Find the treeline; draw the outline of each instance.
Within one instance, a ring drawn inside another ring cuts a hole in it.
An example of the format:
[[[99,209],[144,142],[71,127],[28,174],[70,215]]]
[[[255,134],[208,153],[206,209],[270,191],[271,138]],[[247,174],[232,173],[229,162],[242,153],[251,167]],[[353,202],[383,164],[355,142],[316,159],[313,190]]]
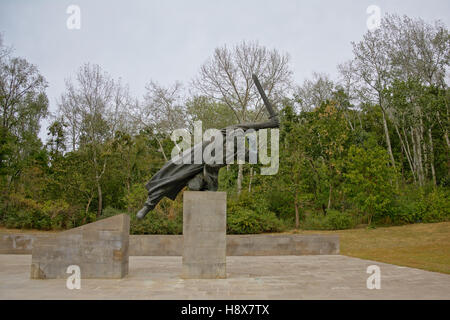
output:
[[[275,232],[294,227],[309,229],[345,229],[361,224],[376,225],[444,221],[450,218],[450,143],[448,135],[450,115],[450,93],[446,80],[450,56],[450,37],[447,29],[440,21],[430,24],[418,19],[386,15],[378,30],[367,32],[361,41],[353,44],[353,58],[338,66],[339,79],[333,80],[323,74],[315,74],[301,85],[293,84],[288,55],[252,42],[242,42],[232,47],[218,47],[189,83],[164,86],[152,80],[146,86],[146,93],[142,100],[132,97],[127,86],[113,78],[98,65],[84,64],[72,78],[66,79],[66,88],[59,99],[57,112],[50,115],[45,91],[47,84],[37,68],[21,58],[13,57],[13,51],[0,43],[0,95],[1,115],[0,150],[1,224],[7,227],[49,229],[70,228],[121,212],[131,213],[133,233],[182,233],[182,195],[175,201],[165,200],[141,222],[136,222],[134,215],[146,199],[145,183],[170,157],[173,144],[169,135],[176,128],[191,128],[195,120],[202,120],[204,129],[220,128],[237,123],[261,121],[267,116],[251,77],[253,73],[258,76],[265,90],[280,112],[280,165],[278,175],[259,176],[259,165],[229,165],[220,171],[220,189],[228,192],[228,232],[233,233]],[[39,139],[40,121],[47,116],[52,119],[46,142]]]

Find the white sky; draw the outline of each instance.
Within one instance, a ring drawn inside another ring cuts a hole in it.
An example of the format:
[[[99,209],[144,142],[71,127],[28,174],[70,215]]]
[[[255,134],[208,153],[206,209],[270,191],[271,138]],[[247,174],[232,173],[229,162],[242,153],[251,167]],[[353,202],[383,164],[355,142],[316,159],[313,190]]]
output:
[[[133,94],[141,100],[147,83],[152,79],[167,85],[177,80],[186,83],[196,75],[201,65],[213,52],[214,48],[225,44],[232,45],[244,40],[257,40],[260,44],[290,54],[294,80],[299,84],[314,71],[327,73],[334,78],[337,64],[352,58],[350,41],[359,41],[367,29],[366,22],[369,16],[365,11],[369,5],[378,5],[383,13],[394,13],[422,18],[430,22],[438,19],[450,26],[450,0],[398,0],[394,1],[354,0],[327,1],[299,0],[258,1],[254,0],[192,0],[186,1],[164,0],[137,1],[77,0],[0,0],[0,30],[7,45],[15,47],[14,55],[23,57],[37,66],[50,85],[47,90],[51,111],[56,110],[56,100],[64,90],[64,79],[74,75],[79,67],[86,62],[97,63],[115,78],[121,77],[124,83],[128,83]],[[67,15],[66,10],[73,3],[81,8],[81,30],[69,30],[66,26]],[[40,136],[45,140],[47,123],[44,123]]]

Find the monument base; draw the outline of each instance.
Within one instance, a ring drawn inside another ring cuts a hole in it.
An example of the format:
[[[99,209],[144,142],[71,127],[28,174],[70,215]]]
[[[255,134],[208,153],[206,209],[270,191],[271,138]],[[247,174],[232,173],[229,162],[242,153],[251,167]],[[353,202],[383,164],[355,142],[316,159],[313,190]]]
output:
[[[226,278],[226,192],[190,191],[186,191],[183,195],[183,243],[182,272],[181,277],[187,279],[213,279]]]
[[[68,267],[72,265],[80,267],[80,278],[121,278],[128,274],[128,267],[129,257],[128,253],[130,220],[129,216],[125,214],[121,214],[113,217],[101,220],[43,238],[35,241],[32,251],[31,279],[67,278],[70,274],[67,273]]]

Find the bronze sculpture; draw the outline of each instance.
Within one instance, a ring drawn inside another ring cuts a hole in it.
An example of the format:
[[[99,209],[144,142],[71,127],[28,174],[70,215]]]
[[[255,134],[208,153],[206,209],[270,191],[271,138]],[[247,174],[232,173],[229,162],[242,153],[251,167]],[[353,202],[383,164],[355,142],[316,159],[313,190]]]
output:
[[[137,214],[137,219],[143,219],[147,213],[153,209],[164,196],[174,201],[180,191],[187,185],[190,190],[199,191],[216,191],[218,187],[218,173],[220,168],[226,165],[226,160],[219,164],[205,164],[207,163],[196,164],[192,161],[188,164],[177,164],[172,158],[154,175],[146,185],[148,192],[148,197],[143,207]],[[222,137],[226,135],[227,130],[241,129],[246,130],[250,129],[257,130],[268,128],[279,128],[279,122],[278,117],[263,90],[256,75],[252,75],[253,79],[262,98],[269,114],[269,121],[257,123],[240,124],[227,127],[221,130]],[[203,151],[211,141],[206,141],[201,144],[196,145],[187,151],[187,156],[193,159],[195,149],[199,148]],[[248,150],[244,153],[247,160],[249,155]],[[237,152],[235,147],[234,156]]]

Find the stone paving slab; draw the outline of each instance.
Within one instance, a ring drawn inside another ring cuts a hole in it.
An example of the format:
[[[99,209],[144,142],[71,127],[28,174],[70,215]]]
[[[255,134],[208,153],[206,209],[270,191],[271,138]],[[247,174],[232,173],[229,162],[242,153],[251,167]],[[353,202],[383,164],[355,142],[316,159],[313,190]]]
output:
[[[450,299],[450,275],[426,271],[338,255],[294,256],[235,256],[227,257],[227,279],[192,279],[184,280],[179,278],[182,268],[181,257],[172,256],[156,257],[129,257],[129,273],[124,279],[81,279],[81,290],[67,290],[65,279],[34,280],[29,279],[31,255],[0,255],[0,299],[176,299],[349,299]],[[381,289],[367,290],[366,281],[369,276],[366,272],[369,265],[378,265],[381,271]]]

